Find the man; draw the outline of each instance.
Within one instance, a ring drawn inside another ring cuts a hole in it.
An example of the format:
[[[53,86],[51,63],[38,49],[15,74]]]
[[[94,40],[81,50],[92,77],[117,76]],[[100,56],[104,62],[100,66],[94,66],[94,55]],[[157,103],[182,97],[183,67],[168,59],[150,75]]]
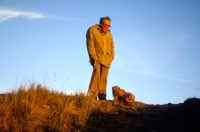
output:
[[[115,55],[114,50],[114,44],[112,35],[109,29],[111,26],[111,20],[108,16],[106,17],[100,18],[100,22],[99,25],[97,24],[91,27],[87,30],[86,39],[87,49],[89,56],[91,65],[93,66],[93,70],[92,74],[88,91],[88,95],[93,96],[96,100],[98,95],[99,100],[106,100],[106,94],[107,80],[109,69],[113,60]]]

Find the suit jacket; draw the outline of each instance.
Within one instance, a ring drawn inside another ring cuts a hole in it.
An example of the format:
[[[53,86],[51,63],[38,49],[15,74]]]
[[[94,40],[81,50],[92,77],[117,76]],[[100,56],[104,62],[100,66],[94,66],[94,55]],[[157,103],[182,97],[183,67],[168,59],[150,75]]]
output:
[[[88,29],[86,35],[86,41],[87,49],[90,59],[97,57],[97,62],[107,67],[110,67],[115,55],[114,48],[114,43],[112,35],[109,29],[106,33],[104,33],[102,32],[100,26],[96,24]]]

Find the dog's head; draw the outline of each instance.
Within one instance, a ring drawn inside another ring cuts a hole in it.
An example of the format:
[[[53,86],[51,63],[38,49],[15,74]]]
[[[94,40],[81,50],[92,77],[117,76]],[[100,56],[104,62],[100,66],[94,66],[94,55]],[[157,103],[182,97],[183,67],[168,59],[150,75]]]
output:
[[[113,86],[112,89],[113,97],[115,95],[116,91],[120,89],[120,87],[118,86]]]
[[[118,86],[113,86],[112,89],[113,92],[120,89],[120,87]]]

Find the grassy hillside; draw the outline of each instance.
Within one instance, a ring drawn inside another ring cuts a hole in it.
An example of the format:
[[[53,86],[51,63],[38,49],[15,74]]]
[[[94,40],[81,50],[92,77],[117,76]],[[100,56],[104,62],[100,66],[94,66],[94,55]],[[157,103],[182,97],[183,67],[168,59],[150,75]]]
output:
[[[82,128],[85,124],[88,118],[91,113],[92,108],[91,104],[91,100],[82,93],[71,95],[67,95],[55,91],[51,91],[46,88],[39,85],[32,84],[30,87],[21,86],[18,91],[6,94],[0,96],[0,131],[14,131],[18,132],[25,131],[63,131],[78,130]]]
[[[131,131],[142,132],[149,131],[147,132],[188,131],[193,132],[200,131],[200,100],[196,98],[189,99],[184,102],[185,103],[175,104],[155,105],[145,104],[141,102],[136,102],[130,106],[126,106],[110,101],[99,101],[93,100],[85,95],[84,93],[78,93],[71,95],[67,95],[63,93],[49,90],[44,86],[32,84],[29,86],[21,86],[18,91],[14,91],[10,93],[0,95],[0,131],[3,132],[78,132],[112,132]]]

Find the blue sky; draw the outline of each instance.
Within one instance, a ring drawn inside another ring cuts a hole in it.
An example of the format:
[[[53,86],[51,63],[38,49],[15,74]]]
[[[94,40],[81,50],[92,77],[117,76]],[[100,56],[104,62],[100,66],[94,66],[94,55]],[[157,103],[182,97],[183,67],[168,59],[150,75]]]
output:
[[[51,1],[45,0],[41,1],[37,0],[32,1],[22,0],[0,0],[0,60],[1,64],[0,73],[0,93],[8,92],[17,89],[22,84],[28,85],[33,82],[48,86],[51,89],[68,93],[75,91],[87,91],[92,71],[92,68],[88,61],[88,56],[86,46],[86,31],[91,26],[99,23],[99,18],[109,15],[112,18],[111,29],[115,44],[115,58],[110,69],[107,88],[107,98],[113,100],[111,91],[112,87],[117,85],[132,93],[136,96],[136,101],[139,101],[150,104],[181,103],[186,99],[192,97],[200,98],[200,5],[200,0],[128,0],[124,1],[120,0],[112,0],[108,1],[104,0],[99,1],[89,0],[84,1],[78,0],[63,0]]]

